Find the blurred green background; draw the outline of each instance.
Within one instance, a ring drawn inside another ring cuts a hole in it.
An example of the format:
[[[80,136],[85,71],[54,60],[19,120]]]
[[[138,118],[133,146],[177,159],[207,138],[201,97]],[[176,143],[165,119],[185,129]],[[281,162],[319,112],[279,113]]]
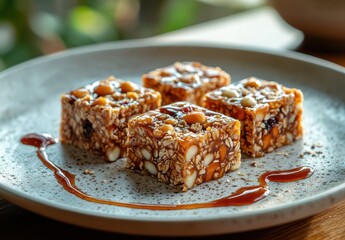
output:
[[[219,18],[264,5],[265,0],[0,0],[0,71],[16,64],[35,57],[60,51],[68,48],[97,43],[149,37],[176,30],[199,23]]]

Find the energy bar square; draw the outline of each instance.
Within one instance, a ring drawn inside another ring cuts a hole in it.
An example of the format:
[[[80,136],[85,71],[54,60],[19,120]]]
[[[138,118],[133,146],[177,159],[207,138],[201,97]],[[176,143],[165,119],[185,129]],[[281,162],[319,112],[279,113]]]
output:
[[[226,115],[237,119],[241,121],[241,149],[243,153],[253,157],[259,157],[280,147],[290,144],[296,140],[301,138],[303,134],[302,118],[303,108],[303,93],[297,89],[285,87],[275,82],[258,79],[251,77],[230,85],[208,93],[205,97],[203,105],[205,108],[222,113]]]
[[[162,68],[160,68],[143,75],[142,78],[143,86],[153,89],[160,92],[164,96],[162,100],[162,105],[166,105],[174,102],[185,101],[201,106],[204,95],[208,92],[229,84],[231,80],[230,75],[218,67],[211,67],[203,65],[198,62],[176,62],[175,64]]]
[[[129,130],[127,162],[129,168],[145,172],[157,177],[159,181],[181,187],[184,192],[201,183],[220,178],[228,171],[233,171],[239,168],[241,163],[240,138],[240,122],[237,120],[190,103],[184,102],[177,102],[148,112],[134,118],[129,121]]]
[[[104,80],[97,81],[89,85],[77,89],[62,95],[61,99],[62,109],[60,131],[60,138],[61,142],[74,145],[82,149],[99,151],[107,161],[114,161],[126,155],[126,141],[128,133],[128,120],[134,116],[159,107],[161,103],[161,97],[160,93],[150,89],[145,88],[130,82],[110,77]]]

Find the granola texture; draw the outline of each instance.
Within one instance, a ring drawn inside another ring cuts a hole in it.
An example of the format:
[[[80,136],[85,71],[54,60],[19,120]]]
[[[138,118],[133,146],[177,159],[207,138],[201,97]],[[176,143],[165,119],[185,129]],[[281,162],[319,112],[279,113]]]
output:
[[[143,86],[159,91],[164,97],[162,100],[162,105],[166,105],[174,102],[185,101],[195,104],[201,105],[202,103],[203,96],[208,92],[229,84],[231,80],[230,75],[218,67],[211,67],[203,65],[198,62],[177,62],[172,65],[162,68],[160,68],[143,75],[142,78]]]
[[[155,109],[161,105],[161,97],[160,93],[150,89],[144,88],[131,82],[121,80],[111,76],[104,80],[98,81],[65,94],[61,97],[62,110],[60,130],[60,141],[67,144],[72,144],[80,148],[90,150],[94,150],[102,153],[107,161],[114,161],[126,155],[126,141],[128,133],[128,120],[132,117],[150,110]]]
[[[251,77],[206,94],[204,101],[203,106],[213,111],[219,112],[237,119],[241,121],[241,152],[253,157],[259,157],[282,146],[290,144],[296,140],[301,138],[303,134],[302,120],[303,106],[303,93],[297,89],[285,87],[275,82],[258,79]]]
[[[241,163],[240,138],[240,122],[232,118],[226,116],[186,102],[177,102],[143,114],[134,118],[129,121],[129,130],[127,162],[129,168],[133,169],[156,176],[159,181],[173,185],[180,186],[183,191],[190,189],[199,184],[215,179],[221,178],[226,172],[235,170],[239,168]]]

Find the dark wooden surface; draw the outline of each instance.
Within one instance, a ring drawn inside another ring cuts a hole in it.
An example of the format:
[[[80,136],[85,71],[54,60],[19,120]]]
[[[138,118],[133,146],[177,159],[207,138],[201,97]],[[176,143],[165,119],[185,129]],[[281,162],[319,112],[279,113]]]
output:
[[[46,218],[30,212],[14,205],[8,202],[0,197],[0,239],[49,239],[53,237],[53,239],[147,239],[152,239],[152,237],[136,236],[127,235],[97,231],[98,230],[87,229],[63,223]],[[330,209],[314,216],[286,224],[265,229],[240,233],[223,235],[210,237],[201,237],[201,239],[230,239],[234,240],[239,239],[295,239],[321,240],[326,239],[345,239],[345,201]],[[296,50],[305,53],[334,62],[345,67],[345,52],[334,52],[330,53],[307,50],[304,46]]]
[[[49,219],[35,214],[13,205],[4,200],[0,200],[0,239],[50,239],[54,237],[53,239],[100,239],[104,240],[111,239],[155,239],[150,237],[128,235],[104,232],[95,230],[78,227]],[[264,239],[276,240],[289,239],[297,240],[302,239],[308,240],[345,239],[345,201],[324,212],[311,217],[286,224],[269,228],[241,233],[204,237],[198,237],[201,239],[226,239],[237,240],[253,239],[257,240]]]

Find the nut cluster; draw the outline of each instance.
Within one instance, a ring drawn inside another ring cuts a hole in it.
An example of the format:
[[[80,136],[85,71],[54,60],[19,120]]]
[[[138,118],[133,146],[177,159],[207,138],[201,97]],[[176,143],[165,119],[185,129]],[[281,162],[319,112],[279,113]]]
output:
[[[281,85],[277,83],[263,80],[259,80],[253,77],[249,78],[241,81],[221,88],[218,90],[210,93],[207,95],[211,98],[216,99],[223,97],[233,104],[244,107],[251,108],[257,108],[267,104],[267,103],[281,99],[287,95],[283,90]]]
[[[99,81],[81,88],[75,90],[70,92],[71,96],[75,98],[89,101],[92,106],[103,106],[120,107],[125,104],[129,104],[142,97],[150,92],[154,92],[150,89],[143,89],[137,85],[133,83],[128,81],[123,81],[112,76],[104,80]]]
[[[211,67],[203,65],[198,62],[176,62],[175,64],[162,68],[157,69],[142,76],[143,86],[148,87],[160,92],[164,96],[162,105],[166,105],[175,102],[182,101],[186,101],[193,104],[197,104],[201,106],[203,96],[208,92],[226,85],[230,84],[230,75],[218,67]]]
[[[151,111],[144,115],[138,117],[137,120],[138,124],[147,126],[149,125],[154,129],[153,133],[155,137],[159,138],[163,137],[165,133],[169,131],[174,132],[183,133],[198,134],[203,133],[210,130],[209,126],[221,126],[226,123],[226,116],[222,115],[218,113],[207,110],[201,107],[184,102],[177,102],[177,103],[162,107],[158,110]]]
[[[163,68],[157,69],[143,76],[144,81],[144,85],[153,87],[155,85],[159,82],[169,83],[170,84],[177,85],[180,87],[192,87],[194,88],[209,80],[211,78],[218,78],[222,76],[229,78],[229,75],[223,71],[218,67],[211,67],[205,66],[198,62],[177,62],[170,66]]]

